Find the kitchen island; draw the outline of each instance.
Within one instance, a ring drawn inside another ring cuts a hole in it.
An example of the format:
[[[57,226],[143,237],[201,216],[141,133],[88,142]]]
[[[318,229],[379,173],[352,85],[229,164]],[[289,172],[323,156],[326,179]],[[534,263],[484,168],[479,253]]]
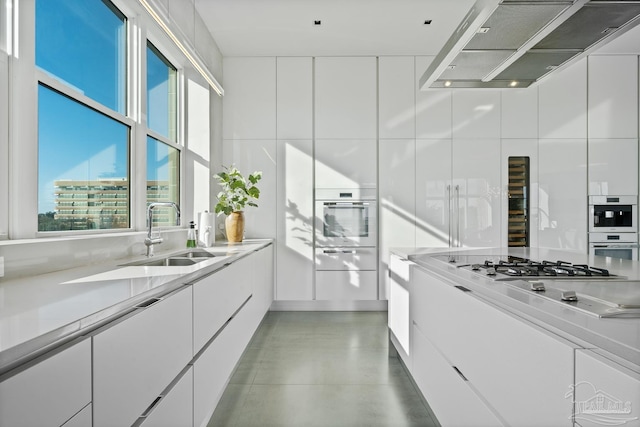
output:
[[[159,421],[177,425],[200,425],[208,421],[236,363],[273,300],[273,247],[270,240],[252,240],[237,244],[219,244],[211,248],[173,251],[150,258],[137,257],[6,281],[0,284],[0,425],[24,426],[41,425],[157,425]]]
[[[614,422],[637,426],[640,410],[640,319],[633,303],[640,296],[638,263],[561,251],[528,248],[456,249],[428,249],[406,248],[392,250],[389,308],[389,323],[391,343],[443,425],[595,425]],[[545,273],[540,277],[520,276],[513,278],[500,273],[508,267],[497,266],[502,259],[521,264],[525,260],[554,260],[562,260],[561,267],[539,267]],[[587,311],[603,301],[590,295],[603,296],[589,289],[607,283],[620,285],[629,294],[616,296],[630,309],[625,313],[618,307],[605,308],[601,315]],[[569,276],[570,264],[584,271],[584,265],[610,272],[610,277]],[[575,289],[579,301],[555,301],[547,296]],[[531,289],[546,285],[545,291]],[[488,269],[480,259],[487,260]]]

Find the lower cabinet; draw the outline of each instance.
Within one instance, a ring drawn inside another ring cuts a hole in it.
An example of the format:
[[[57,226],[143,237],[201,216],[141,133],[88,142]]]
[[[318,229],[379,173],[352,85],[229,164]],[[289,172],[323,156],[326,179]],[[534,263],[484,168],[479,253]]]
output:
[[[448,362],[414,324],[413,329],[413,355],[415,362],[412,373],[414,380],[420,389],[442,426],[499,426],[503,424],[482,400],[459,370]]]
[[[93,405],[89,404],[65,423],[62,427],[87,427],[92,425],[92,406]]]
[[[93,422],[95,427],[104,427],[131,425],[150,407],[161,393],[187,365],[192,358],[192,287],[186,287],[146,307],[134,312],[129,316],[99,332],[93,336]]]
[[[9,372],[0,378],[0,426],[4,427],[72,426],[76,425],[91,426],[91,342],[89,338],[78,343],[44,356],[30,363],[24,368],[17,368],[16,372]],[[77,423],[76,421],[88,420],[88,423]],[[85,417],[88,409],[89,417]]]
[[[392,339],[397,341],[395,345],[399,355],[407,367],[411,370],[411,355],[410,346],[412,330],[411,329],[411,315],[410,306],[411,302],[410,293],[410,274],[412,262],[401,258],[393,254],[390,257],[389,266],[390,272],[389,277],[388,326],[393,335]]]
[[[377,300],[377,271],[368,271],[345,270],[341,271],[316,271],[316,300]]]
[[[581,350],[576,352],[576,385],[569,396],[574,402],[574,415],[576,423],[583,427],[609,425],[640,426],[640,372],[632,370],[600,355],[591,350]]]
[[[193,426],[193,368],[189,367],[184,371],[182,376],[178,378],[174,384],[159,397],[157,403],[148,413],[143,415],[134,426],[153,427],[189,427]]]

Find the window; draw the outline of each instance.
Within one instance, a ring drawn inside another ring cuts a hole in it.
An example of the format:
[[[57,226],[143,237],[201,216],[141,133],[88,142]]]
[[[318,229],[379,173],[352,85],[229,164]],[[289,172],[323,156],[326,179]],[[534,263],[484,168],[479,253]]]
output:
[[[180,201],[179,179],[180,175],[180,151],[152,137],[147,137],[147,203],[159,201]],[[175,211],[172,209],[160,210],[154,215],[154,224],[163,225],[172,225],[176,223]]]
[[[127,93],[126,34],[126,20],[124,15],[107,0],[36,0],[36,65],[42,72],[38,88],[38,231],[113,229],[130,228],[130,187],[129,183],[130,121],[126,116]],[[118,197],[127,200],[125,204],[116,208],[112,204]]]
[[[151,43],[147,43],[147,114],[148,128],[167,138],[171,141],[176,141],[177,129],[176,130],[177,116],[176,112],[177,102],[177,71],[161,53]]]

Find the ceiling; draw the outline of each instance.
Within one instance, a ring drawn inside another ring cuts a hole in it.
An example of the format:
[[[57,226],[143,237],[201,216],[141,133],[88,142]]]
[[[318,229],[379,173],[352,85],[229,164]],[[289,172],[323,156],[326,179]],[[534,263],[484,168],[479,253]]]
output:
[[[223,56],[348,56],[371,55],[436,55],[472,6],[475,0],[195,0],[196,7],[217,43]],[[316,20],[321,21],[321,25],[313,25]],[[431,23],[426,25],[428,19]]]

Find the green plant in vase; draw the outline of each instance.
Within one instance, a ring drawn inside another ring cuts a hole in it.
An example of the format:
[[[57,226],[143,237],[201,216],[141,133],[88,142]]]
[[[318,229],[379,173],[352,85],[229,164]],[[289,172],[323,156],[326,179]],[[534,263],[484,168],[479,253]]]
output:
[[[244,210],[246,206],[257,207],[255,200],[259,200],[260,192],[257,184],[262,177],[262,172],[258,171],[251,173],[246,179],[239,170],[233,165],[229,167],[224,167],[225,171],[215,174],[214,177],[218,182],[221,187],[221,191],[217,195],[218,202],[215,207],[215,211],[217,215],[226,214],[225,227],[228,242],[240,242],[243,240],[244,228]]]

